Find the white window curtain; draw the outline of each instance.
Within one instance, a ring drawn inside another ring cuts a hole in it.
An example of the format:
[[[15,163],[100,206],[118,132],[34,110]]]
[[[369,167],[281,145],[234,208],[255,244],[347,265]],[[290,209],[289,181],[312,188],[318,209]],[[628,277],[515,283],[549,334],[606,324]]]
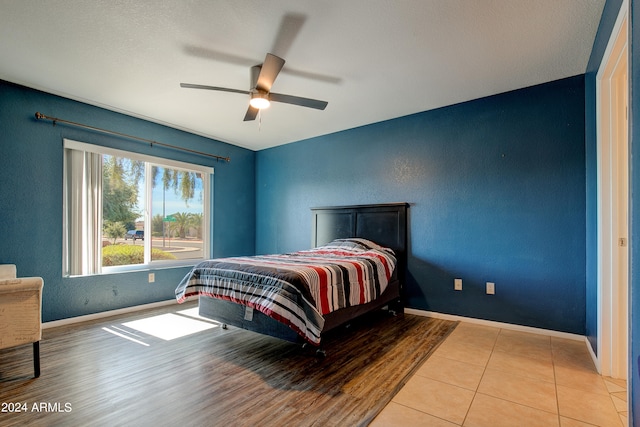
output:
[[[64,195],[66,208],[64,214],[65,237],[64,263],[63,270],[66,276],[100,274],[102,214],[102,156],[96,153],[75,149],[65,143],[65,170]]]

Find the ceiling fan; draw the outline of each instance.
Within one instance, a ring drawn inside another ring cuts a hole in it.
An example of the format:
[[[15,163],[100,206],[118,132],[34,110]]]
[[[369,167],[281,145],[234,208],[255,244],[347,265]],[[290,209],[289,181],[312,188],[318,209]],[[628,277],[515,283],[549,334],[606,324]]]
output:
[[[250,91],[219,87],[186,83],[180,83],[180,87],[187,88],[202,89],[245,94],[250,96],[249,106],[243,121],[249,121],[254,120],[261,109],[269,107],[270,102],[279,102],[321,110],[325,109],[328,103],[323,101],[295,96],[276,93],[271,92],[271,88],[274,82],[284,65],[285,60],[268,52],[263,64],[251,67],[250,72]]]

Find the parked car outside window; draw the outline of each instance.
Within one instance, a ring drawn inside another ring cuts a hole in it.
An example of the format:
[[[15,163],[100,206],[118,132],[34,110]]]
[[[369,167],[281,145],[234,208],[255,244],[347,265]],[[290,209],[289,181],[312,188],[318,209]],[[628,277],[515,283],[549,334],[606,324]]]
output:
[[[124,237],[126,241],[128,239],[133,239],[134,241],[138,239],[144,240],[144,231],[142,230],[129,230]]]

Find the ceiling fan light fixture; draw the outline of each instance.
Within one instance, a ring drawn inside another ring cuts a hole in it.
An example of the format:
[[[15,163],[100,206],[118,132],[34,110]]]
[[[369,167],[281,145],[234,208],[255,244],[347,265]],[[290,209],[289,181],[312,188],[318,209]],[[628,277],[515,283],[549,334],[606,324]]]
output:
[[[261,93],[257,92],[251,94],[250,105],[255,108],[260,109],[268,108],[270,105],[270,101],[267,93]]]

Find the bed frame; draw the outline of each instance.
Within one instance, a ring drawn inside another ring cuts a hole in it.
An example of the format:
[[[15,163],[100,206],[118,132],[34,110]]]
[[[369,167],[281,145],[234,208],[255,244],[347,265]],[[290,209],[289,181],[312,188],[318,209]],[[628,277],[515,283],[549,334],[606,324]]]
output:
[[[407,252],[407,203],[365,205],[312,208],[312,247],[321,246],[335,239],[355,237],[366,238],[386,247],[393,249],[398,259],[396,270],[385,292],[376,300],[363,305],[344,308],[325,315],[325,324],[322,331],[323,334],[344,324],[368,312],[387,306],[393,311],[402,312],[403,308],[402,288],[406,272]],[[248,310],[243,306],[232,302],[204,296],[199,296],[199,312],[201,316],[215,320],[225,325],[229,325],[272,336],[292,342],[302,342],[302,338],[289,327],[255,310]]]

